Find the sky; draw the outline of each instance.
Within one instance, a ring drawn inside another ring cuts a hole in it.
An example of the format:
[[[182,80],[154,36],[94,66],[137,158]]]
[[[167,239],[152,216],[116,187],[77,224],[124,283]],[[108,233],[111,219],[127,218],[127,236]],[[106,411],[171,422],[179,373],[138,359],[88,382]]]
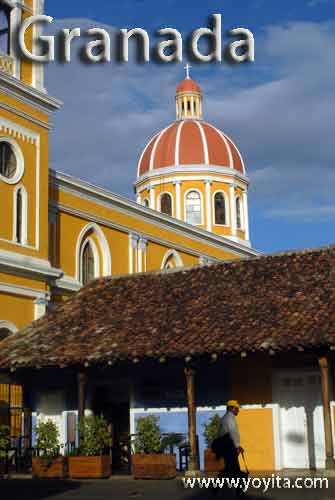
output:
[[[57,34],[61,28],[86,28],[97,26],[109,30],[112,36],[112,59],[115,51],[115,34],[118,29],[140,27],[147,30],[153,47],[159,42],[155,31],[164,27],[179,29],[185,40],[193,30],[207,25],[209,17],[216,12],[222,14],[223,44],[233,40],[225,35],[227,31],[240,26],[250,29],[255,37],[255,63],[232,65],[226,63],[194,64],[190,75],[201,85],[204,96],[204,117],[229,135],[237,144],[243,156],[250,181],[249,204],[252,243],[255,248],[266,253],[298,248],[309,248],[335,243],[335,149],[334,145],[335,87],[335,0],[275,0],[213,1],[167,0],[163,3],[152,0],[134,0],[56,1],[46,0],[46,13],[55,19],[50,31]],[[174,95],[177,83],[185,77],[183,68],[188,61],[186,54],[182,64],[140,64],[131,56],[129,63],[85,64],[77,55],[88,39],[84,37],[73,44],[71,64],[51,63],[46,67],[46,85],[49,93],[63,101],[63,108],[53,116],[54,129],[51,136],[51,167],[82,178],[134,199],[133,185],[139,156],[150,138],[175,119]]]

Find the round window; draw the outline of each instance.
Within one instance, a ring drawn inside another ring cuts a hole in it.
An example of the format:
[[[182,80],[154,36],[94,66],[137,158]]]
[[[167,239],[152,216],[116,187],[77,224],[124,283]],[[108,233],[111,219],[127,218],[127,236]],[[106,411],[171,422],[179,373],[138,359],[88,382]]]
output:
[[[17,172],[17,161],[15,153],[13,149],[12,145],[7,142],[0,142],[0,175],[9,180],[12,180]]]

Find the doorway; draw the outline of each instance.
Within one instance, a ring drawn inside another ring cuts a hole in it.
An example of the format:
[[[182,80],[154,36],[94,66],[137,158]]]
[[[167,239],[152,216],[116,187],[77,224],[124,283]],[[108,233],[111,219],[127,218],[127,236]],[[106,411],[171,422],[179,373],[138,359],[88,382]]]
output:
[[[130,474],[131,470],[131,465],[130,460],[131,456],[130,439],[130,407],[129,398],[124,397],[128,392],[123,393],[121,398],[109,387],[97,387],[96,394],[96,414],[101,415],[105,418],[109,425],[112,441],[112,468],[113,474]]]
[[[283,468],[309,469],[324,468],[325,464],[325,449],[321,381],[320,374],[316,371],[302,371],[285,370],[275,373],[273,383],[273,400],[280,405],[281,447]]]

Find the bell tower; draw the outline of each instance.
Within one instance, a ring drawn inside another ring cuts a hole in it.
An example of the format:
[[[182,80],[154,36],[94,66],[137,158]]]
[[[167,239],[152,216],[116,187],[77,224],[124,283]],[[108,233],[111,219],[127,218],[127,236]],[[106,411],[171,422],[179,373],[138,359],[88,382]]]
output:
[[[58,274],[50,265],[48,248],[49,230],[49,182],[48,175],[50,114],[61,107],[61,103],[48,95],[44,87],[44,66],[22,58],[16,48],[16,32],[23,20],[33,15],[43,14],[45,0],[0,0],[0,268],[1,282],[7,282],[6,291],[13,294],[14,290],[19,294],[15,310],[5,304],[12,304],[0,286],[0,321],[6,321],[18,328],[34,319],[42,312],[41,303],[49,297],[49,281]],[[38,35],[32,27],[26,34],[26,44],[29,50],[34,50],[34,37]]]
[[[188,63],[185,68],[186,72],[186,78],[178,85],[176,93],[176,117],[177,121],[187,119],[202,119],[202,96],[200,87],[190,78],[190,69],[191,67]]]

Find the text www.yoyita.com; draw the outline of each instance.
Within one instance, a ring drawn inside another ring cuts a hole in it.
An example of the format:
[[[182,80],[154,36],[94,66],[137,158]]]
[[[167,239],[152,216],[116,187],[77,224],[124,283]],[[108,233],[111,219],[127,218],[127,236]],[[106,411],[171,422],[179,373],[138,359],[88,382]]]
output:
[[[237,478],[184,478],[182,479],[184,487],[192,489],[197,488],[239,488],[246,492],[250,489],[260,489],[264,493],[272,489],[327,489],[329,486],[328,478],[314,477],[304,477],[290,478],[278,476],[272,474],[271,477]]]

